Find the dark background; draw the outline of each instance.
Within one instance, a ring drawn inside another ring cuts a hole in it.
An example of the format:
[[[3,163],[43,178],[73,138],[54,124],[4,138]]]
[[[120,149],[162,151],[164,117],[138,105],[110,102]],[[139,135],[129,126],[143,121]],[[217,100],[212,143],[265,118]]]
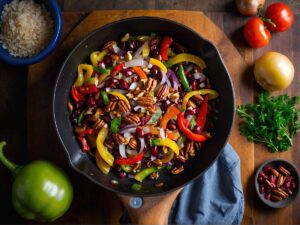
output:
[[[26,109],[27,73],[27,67],[14,67],[0,62],[0,141],[5,140],[8,142],[10,151],[7,151],[7,156],[18,163],[26,163],[28,159],[26,156],[27,148],[27,122],[26,117],[27,113]],[[235,7],[234,1],[230,0],[76,0],[57,0],[60,4],[62,11],[77,12],[89,12],[94,10],[117,9],[160,9],[189,10],[209,12],[228,12],[232,14],[230,20],[241,19],[241,15],[238,14]],[[0,223],[6,224],[9,223],[25,223],[15,212],[11,203],[11,188],[13,179],[10,173],[0,164]],[[291,7],[295,14],[300,14],[300,1],[296,0],[292,1],[284,0]],[[266,5],[276,1],[273,0],[271,1],[266,1]],[[14,149],[18,149],[18,154],[14,154]],[[234,37],[228,36],[234,42]],[[40,147],[42,151],[43,146]],[[240,27],[236,27],[238,30]]]

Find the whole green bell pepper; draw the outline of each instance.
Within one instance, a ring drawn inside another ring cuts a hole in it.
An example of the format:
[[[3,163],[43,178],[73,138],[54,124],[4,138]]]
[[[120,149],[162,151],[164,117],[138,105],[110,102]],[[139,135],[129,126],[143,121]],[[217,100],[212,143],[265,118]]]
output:
[[[15,208],[19,215],[28,220],[35,220],[39,222],[51,222],[62,216],[69,208],[73,197],[73,189],[69,180],[63,172],[63,171],[53,164],[49,162],[41,160],[31,162],[30,164],[23,166],[17,165],[8,160],[4,155],[3,152],[6,142],[0,142],[0,161],[13,173],[15,180],[13,184],[12,195],[12,201]]]

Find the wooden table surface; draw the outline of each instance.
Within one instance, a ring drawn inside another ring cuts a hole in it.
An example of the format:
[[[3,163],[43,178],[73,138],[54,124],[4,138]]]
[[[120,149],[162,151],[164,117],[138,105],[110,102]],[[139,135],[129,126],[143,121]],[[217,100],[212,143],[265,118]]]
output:
[[[249,66],[249,73],[246,79],[253,91],[257,91],[258,87],[253,80],[251,69],[254,60],[266,51],[275,50],[287,55],[294,63],[296,71],[296,76],[292,86],[284,92],[294,95],[300,95],[299,91],[300,81],[298,75],[300,65],[296,62],[300,55],[299,40],[300,36],[299,31],[300,22],[299,1],[287,1],[294,7],[296,15],[295,22],[292,29],[284,33],[273,35],[271,43],[265,48],[254,50],[247,48],[241,34],[241,28],[247,19],[235,12],[232,2],[227,0],[220,4],[219,1],[200,1],[193,1],[168,1],[168,3],[163,3],[163,1],[155,1],[157,4],[143,1],[125,0],[121,3],[116,0],[109,3],[105,6],[102,1],[85,1],[86,5],[79,1],[59,1],[65,11],[89,11],[95,8],[102,9],[121,8],[122,3],[125,8],[152,8],[167,9],[165,8],[196,10],[207,10],[206,15],[210,17],[226,34],[233,43],[245,60]],[[34,158],[27,147],[27,137],[31,135],[27,132],[26,103],[28,100],[26,95],[27,83],[27,68],[21,67],[14,67],[0,62],[0,138],[7,141],[9,144],[7,155],[18,163],[24,163]],[[274,224],[300,224],[300,199],[298,198],[296,202],[290,207],[279,210],[273,210],[263,206],[255,195],[253,194],[252,177],[250,177],[248,187],[245,192],[247,199],[246,204],[250,205],[250,213],[248,217],[244,219],[243,223],[248,224],[259,224],[263,223]],[[0,213],[1,219],[1,223],[26,223],[14,211],[10,201],[12,178],[9,173],[0,166],[0,189],[1,209]],[[89,221],[89,223],[99,223],[99,219],[95,218],[90,218],[91,213],[96,215],[98,209],[104,210],[107,214],[107,218],[100,220],[104,223],[116,223],[122,208],[120,206],[112,211],[101,205],[76,205],[75,201],[71,207],[87,212],[74,222],[75,215],[66,214],[58,223],[84,223],[84,221]],[[253,163],[253,168],[256,168],[259,164],[268,159],[278,157],[286,158],[292,161],[300,168],[300,159],[297,148],[300,143],[300,138],[298,134],[294,140],[294,148],[285,153],[277,154],[272,154],[268,152],[260,145],[256,145],[249,159],[249,163]],[[82,199],[92,199],[89,191],[94,188],[85,187],[82,192],[78,191],[76,194]],[[117,204],[118,200],[107,192],[103,190],[104,196],[103,202],[113,202]],[[83,186],[88,186],[92,184],[83,177]],[[80,21],[75,20],[73,21],[66,21],[73,26],[77,25]],[[79,13],[82,20],[85,16],[85,13]],[[67,172],[73,174],[70,169],[66,168]],[[42,118],[36,118],[42,122]],[[57,156],[49,156],[50,159]],[[42,152],[43,146],[40,146]]]

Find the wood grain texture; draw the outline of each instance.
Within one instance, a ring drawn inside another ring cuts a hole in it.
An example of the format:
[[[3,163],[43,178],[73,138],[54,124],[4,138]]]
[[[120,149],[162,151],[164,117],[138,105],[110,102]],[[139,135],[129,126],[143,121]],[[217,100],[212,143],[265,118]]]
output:
[[[74,0],[60,0],[60,4],[64,11],[75,11],[90,12],[94,10],[105,10],[120,9],[118,10],[127,9],[145,9],[174,10],[190,10],[195,11],[218,12],[230,12],[237,13],[235,5],[234,0],[148,0],[150,1],[142,0],[86,0],[82,1]],[[300,2],[296,0],[281,0],[289,4],[295,13],[300,13]],[[265,3],[270,4],[278,1],[276,0],[269,0]]]
[[[110,11],[95,11],[90,14],[71,32],[57,51],[50,57],[38,64],[30,67],[29,72],[29,90],[28,95],[32,97],[28,104],[29,108],[29,118],[39,118],[44,120],[37,122],[31,119],[28,128],[32,137],[28,137],[30,149],[36,149],[38,146],[45,145],[44,152],[36,155],[36,150],[32,150],[31,155],[35,157],[42,155],[60,164],[65,163],[65,156],[58,151],[62,151],[61,147],[56,143],[53,130],[52,123],[49,118],[49,106],[47,102],[48,96],[51,90],[57,68],[52,66],[54,61],[60,62],[65,54],[71,49],[85,36],[100,26],[119,19],[136,16],[158,16],[168,18],[185,24],[199,33],[204,37],[210,40],[217,46],[230,73],[235,87],[236,100],[238,104],[247,100],[252,101],[251,89],[245,85],[244,78],[246,72],[246,65],[241,56],[230,41],[218,27],[201,12],[173,11],[156,11],[152,10],[146,11],[141,10],[129,11],[121,11],[114,10]],[[243,174],[242,182],[246,192],[248,186],[247,179],[252,173],[254,164],[253,159],[253,145],[240,138],[237,129],[237,123],[235,123],[232,134],[230,138],[230,142],[234,147],[240,156]],[[248,203],[246,205],[245,216],[247,223],[251,223],[252,219],[252,209]],[[79,182],[78,175],[75,175],[70,171],[76,188]],[[75,218],[69,222],[74,223],[74,219],[83,218],[71,210],[69,214],[74,215]],[[40,126],[45,127],[50,127],[46,134],[40,133]],[[75,203],[84,205],[88,199],[77,199]],[[117,215],[116,207],[110,207],[112,214]],[[99,223],[105,222],[100,214],[98,219]],[[33,138],[38,131],[41,137],[38,139]],[[52,151],[46,146],[56,147]],[[244,152],[242,147],[246,148],[249,150]],[[91,221],[87,219],[84,223],[90,223]],[[80,185],[81,188],[92,188]],[[95,219],[95,215],[89,218]],[[220,21],[223,17],[219,17]],[[65,15],[66,19],[69,16]],[[95,200],[97,206],[97,201]]]

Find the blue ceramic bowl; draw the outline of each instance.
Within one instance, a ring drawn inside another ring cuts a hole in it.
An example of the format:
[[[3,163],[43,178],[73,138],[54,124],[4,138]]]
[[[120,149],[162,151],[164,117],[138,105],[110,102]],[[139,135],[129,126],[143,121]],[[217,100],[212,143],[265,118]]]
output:
[[[0,60],[4,61],[7,63],[18,66],[23,66],[33,64],[38,62],[44,59],[45,58],[55,49],[59,42],[61,36],[62,28],[62,18],[61,11],[58,4],[55,0],[36,0],[36,2],[40,4],[44,4],[47,10],[49,11],[52,18],[54,22],[54,30],[52,38],[50,42],[46,48],[36,55],[32,57],[23,57],[25,58],[16,57],[12,56],[7,50],[3,48],[2,44],[0,44]],[[1,15],[5,4],[12,2],[12,0],[4,0],[0,1],[0,13]]]

